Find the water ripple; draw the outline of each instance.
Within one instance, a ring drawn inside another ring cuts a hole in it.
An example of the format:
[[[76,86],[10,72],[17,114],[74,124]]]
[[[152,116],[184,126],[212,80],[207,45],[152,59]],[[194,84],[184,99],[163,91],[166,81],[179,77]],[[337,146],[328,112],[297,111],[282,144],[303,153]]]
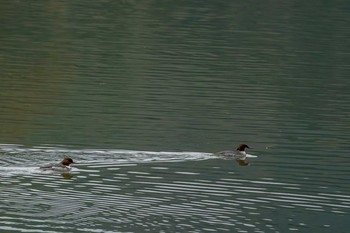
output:
[[[312,184],[312,180],[302,179],[293,183],[277,177],[248,178],[244,173],[260,167],[240,167],[233,163],[229,164],[226,160],[212,159],[208,153],[182,152],[148,152],[117,150],[77,150],[46,148],[27,149],[18,147],[0,146],[1,159],[0,226],[1,231],[43,232],[49,227],[51,232],[62,232],[63,226],[65,231],[74,232],[231,232],[280,232],[281,225],[288,225],[290,231],[307,231],[312,228],[327,229],[332,228],[332,222],[326,219],[333,218],[343,221],[350,216],[350,196],[344,193],[331,192],[323,187],[312,186],[312,193],[307,185]],[[60,159],[63,155],[68,153],[78,160],[79,164],[68,174],[42,172],[34,166],[35,163]],[[325,220],[320,222],[307,221],[316,214]],[[282,220],[275,212],[291,217]],[[302,219],[297,213],[303,212]]]

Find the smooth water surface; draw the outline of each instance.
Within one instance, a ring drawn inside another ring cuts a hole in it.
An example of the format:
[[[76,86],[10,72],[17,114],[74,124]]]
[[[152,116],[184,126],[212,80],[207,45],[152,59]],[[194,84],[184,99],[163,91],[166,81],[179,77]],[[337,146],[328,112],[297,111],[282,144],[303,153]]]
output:
[[[350,227],[349,145],[350,85],[349,6],[341,1],[320,1],[316,3],[232,1],[19,1],[1,1],[0,57],[0,232],[309,232],[347,232]],[[240,143],[246,143],[253,148],[248,152],[259,157],[249,160],[251,166],[240,166],[234,161],[214,158],[212,152],[233,149]],[[41,164],[61,160],[67,154],[78,162],[69,173],[42,172],[38,168]]]

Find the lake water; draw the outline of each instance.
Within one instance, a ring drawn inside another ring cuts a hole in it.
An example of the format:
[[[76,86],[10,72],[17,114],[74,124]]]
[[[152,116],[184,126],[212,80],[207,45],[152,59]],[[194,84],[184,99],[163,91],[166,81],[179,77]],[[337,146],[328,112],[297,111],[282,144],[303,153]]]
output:
[[[18,1],[0,2],[1,23],[0,39],[0,232],[230,232],[325,232],[348,233],[350,228],[349,144],[350,134],[350,84],[349,5],[339,1],[297,2],[209,1]],[[210,153],[223,150],[234,150],[242,142],[254,147],[247,152],[259,156],[249,160],[249,166],[241,166],[234,161],[216,158]],[[53,161],[60,161],[66,154],[78,162],[69,173],[39,171],[38,166]]]

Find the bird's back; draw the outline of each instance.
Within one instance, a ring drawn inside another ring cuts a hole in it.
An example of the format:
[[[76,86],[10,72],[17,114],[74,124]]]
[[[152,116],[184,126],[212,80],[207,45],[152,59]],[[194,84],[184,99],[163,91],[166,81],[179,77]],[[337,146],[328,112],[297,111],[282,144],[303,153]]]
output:
[[[51,163],[47,164],[40,166],[40,169],[45,170],[66,170],[68,167],[60,163]]]
[[[220,151],[222,152],[218,152],[213,155],[215,155],[219,157],[221,157],[225,159],[245,159],[245,153],[243,152],[244,153],[237,151]]]

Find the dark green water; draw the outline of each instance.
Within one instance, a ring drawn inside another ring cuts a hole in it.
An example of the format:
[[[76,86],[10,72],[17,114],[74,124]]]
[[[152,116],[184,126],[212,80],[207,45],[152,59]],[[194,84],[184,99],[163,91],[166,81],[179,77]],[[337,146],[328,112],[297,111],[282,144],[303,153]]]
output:
[[[1,1],[0,6],[0,168],[0,232],[338,232],[348,232],[350,212],[349,162],[350,114],[350,48],[349,41],[350,6],[342,1],[294,2],[172,1]],[[208,153],[235,148],[241,142],[254,147],[248,152],[260,157],[250,160],[250,166],[242,167],[233,161],[214,159]],[[46,173],[36,169],[41,163],[60,160],[66,153],[79,162],[69,174]]]

